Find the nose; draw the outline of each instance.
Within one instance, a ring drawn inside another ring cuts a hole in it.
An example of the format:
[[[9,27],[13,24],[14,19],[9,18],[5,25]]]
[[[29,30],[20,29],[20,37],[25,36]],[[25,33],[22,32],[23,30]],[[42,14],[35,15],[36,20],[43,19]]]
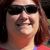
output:
[[[27,20],[29,17],[29,15],[24,11],[20,14],[20,18],[23,20]]]

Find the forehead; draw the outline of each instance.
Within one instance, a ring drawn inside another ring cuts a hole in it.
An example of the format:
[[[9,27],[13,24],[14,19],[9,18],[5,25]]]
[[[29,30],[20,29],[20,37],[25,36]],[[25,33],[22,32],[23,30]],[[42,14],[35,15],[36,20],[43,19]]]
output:
[[[27,5],[32,4],[36,5],[34,1],[32,0],[15,0],[10,4],[15,5]]]

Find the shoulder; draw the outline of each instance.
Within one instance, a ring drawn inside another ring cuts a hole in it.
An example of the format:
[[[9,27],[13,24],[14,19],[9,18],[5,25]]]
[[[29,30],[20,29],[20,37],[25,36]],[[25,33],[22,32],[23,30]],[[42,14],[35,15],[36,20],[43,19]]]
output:
[[[50,48],[45,45],[40,45],[39,47],[38,45],[38,50],[50,50]]]

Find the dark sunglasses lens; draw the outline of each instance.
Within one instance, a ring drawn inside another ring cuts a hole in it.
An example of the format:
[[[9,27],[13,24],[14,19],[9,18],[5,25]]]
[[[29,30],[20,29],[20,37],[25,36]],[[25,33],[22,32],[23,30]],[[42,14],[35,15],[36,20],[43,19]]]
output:
[[[31,5],[26,8],[26,9],[29,14],[34,13],[38,12],[37,11],[37,7],[33,5]]]
[[[14,15],[20,14],[22,12],[22,8],[17,6],[10,6],[8,9],[9,14]]]

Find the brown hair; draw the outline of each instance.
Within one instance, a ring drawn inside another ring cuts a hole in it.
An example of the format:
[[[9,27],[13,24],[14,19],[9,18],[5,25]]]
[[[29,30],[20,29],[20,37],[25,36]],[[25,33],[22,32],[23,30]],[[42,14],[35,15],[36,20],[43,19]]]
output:
[[[40,20],[39,23],[40,23],[39,28],[35,36],[34,42],[35,40],[35,45],[38,45],[42,43],[48,39],[49,35],[48,32],[49,34],[48,29],[48,25],[47,18],[42,8],[39,0],[32,0],[35,1],[35,2],[39,7]],[[7,42],[8,36],[6,28],[6,24],[5,26],[6,22],[6,12],[5,8],[9,5],[12,4],[10,3],[14,1],[12,0],[0,0],[0,17],[2,20],[0,21],[2,21],[1,26],[0,30],[1,28],[0,35],[0,42],[3,43]],[[4,30],[3,28],[4,25]]]

